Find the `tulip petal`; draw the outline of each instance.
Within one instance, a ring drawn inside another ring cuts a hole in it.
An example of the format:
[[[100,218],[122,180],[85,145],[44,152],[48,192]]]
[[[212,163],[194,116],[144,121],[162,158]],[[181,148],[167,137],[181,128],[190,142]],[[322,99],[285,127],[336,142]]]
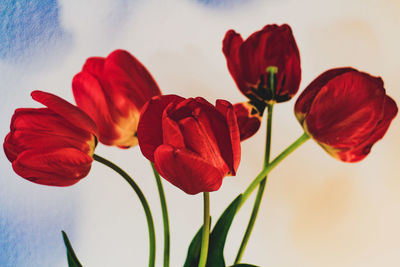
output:
[[[86,72],[90,74],[98,79],[101,79],[101,75],[103,71],[105,62],[105,58],[101,57],[91,57],[86,60],[82,69],[82,72]]]
[[[253,33],[249,38],[245,40],[240,48],[240,61],[242,65],[243,76],[246,81],[254,87],[257,87],[260,76],[264,76],[264,83],[263,87],[267,87],[269,76],[265,69],[272,66],[277,67],[278,71],[276,75],[275,86],[275,95],[274,99],[278,102],[283,102],[289,100],[298,90],[301,78],[300,57],[299,52],[290,27],[286,24],[280,26],[276,25],[267,25],[260,31]]]
[[[68,148],[52,150],[44,148],[40,149],[35,149],[22,152],[12,164],[15,172],[24,178],[35,183],[46,185],[59,186],[67,186],[75,184],[89,173],[93,159],[86,154],[73,148]]]
[[[239,89],[241,90],[243,94],[247,94],[247,87],[244,79],[243,78],[240,61],[239,54],[239,49],[243,42],[241,35],[237,33],[233,30],[229,30],[225,35],[223,42],[223,52],[226,58],[227,62],[228,69],[230,72]]]
[[[170,145],[176,148],[183,148],[185,147],[185,143],[184,138],[181,132],[181,130],[178,124],[173,120],[166,116],[166,113],[164,112],[162,123],[163,135],[163,143],[166,144]]]
[[[219,171],[221,176],[225,176],[229,172],[229,168],[221,156],[220,148],[218,146],[217,141],[210,127],[210,123],[207,116],[201,110],[200,113],[196,114],[196,118],[192,117],[186,117],[179,121],[180,128],[185,139],[186,148],[192,152],[196,153],[200,157],[206,162],[215,167]]]
[[[360,144],[353,148],[346,150],[342,151],[338,151],[335,156],[341,160],[347,162],[356,162],[361,160],[365,158],[369,153],[373,145],[379,140],[383,138],[389,127],[391,122],[394,118],[398,112],[397,106],[393,99],[388,96],[385,97],[384,111],[384,115],[381,121],[379,121],[374,130],[368,138]]]
[[[14,130],[7,135],[5,139],[3,147],[6,155],[8,159],[12,162],[17,158],[18,154],[26,150],[33,149],[39,149],[44,147],[59,148],[64,148],[69,147],[77,149],[82,152],[88,154],[92,154],[94,150],[95,142],[94,137],[95,136],[91,135],[91,139],[86,140],[84,139],[80,140],[65,136],[36,131],[34,130],[30,131],[24,130]]]
[[[77,107],[73,105],[61,98],[55,95],[46,92],[38,91],[33,91],[31,94],[32,98],[46,106],[51,110],[58,114],[69,122],[73,125],[89,132],[96,135],[97,133],[97,129],[96,125],[89,116]]]
[[[269,48],[274,48],[270,45],[269,40],[271,36],[270,31],[277,29],[278,25],[268,25],[268,27],[256,32],[251,35],[245,40],[240,48],[239,55],[244,78],[247,82],[253,86],[257,86],[260,76],[266,73],[266,69],[268,66],[272,66],[273,61],[265,62],[271,57],[269,57],[272,53]]]
[[[314,100],[320,89],[325,86],[328,82],[337,76],[352,71],[356,71],[352,68],[335,68],[337,69],[332,69],[325,72],[312,81],[307,87],[301,94],[296,101],[295,106],[295,115],[298,120],[302,126],[306,115],[309,111]]]
[[[181,102],[185,99],[176,95],[164,95],[154,97],[144,106],[141,113],[137,132],[140,148],[142,153],[146,158],[152,162],[154,162],[154,153],[158,146],[160,146],[163,142],[163,137],[162,120],[164,109],[171,103],[177,103]]]
[[[11,132],[6,135],[3,145],[3,149],[7,158],[10,162],[12,162],[17,158],[19,151],[18,147],[14,144],[9,141],[10,139]]]
[[[162,176],[171,183],[179,188],[188,194],[196,194],[200,192],[209,192],[218,190],[221,186],[223,177],[217,169],[192,152],[186,149],[175,149],[168,145],[160,145],[154,153],[155,161],[155,167],[160,174]]]
[[[188,112],[180,112],[183,118],[180,122],[181,128],[184,133],[186,143],[188,148],[202,156],[206,160],[211,163],[225,175],[235,172],[232,162],[232,149],[231,138],[226,118],[210,103],[202,97],[197,97],[194,99],[187,99],[191,101],[181,102],[179,105],[187,104],[181,108],[182,111],[185,107]],[[175,115],[174,119],[179,119],[179,116]]]
[[[119,138],[120,136],[115,127],[116,122],[113,119],[110,114],[109,107],[110,103],[107,101],[108,97],[104,91],[102,86],[96,78],[87,72],[81,72],[74,76],[72,84],[72,87],[75,100],[78,106],[83,110],[95,121],[99,131],[99,141],[107,145],[113,145],[115,140]]]
[[[162,94],[151,75],[143,65],[133,56],[129,52],[122,50],[114,50],[107,58],[97,57],[92,57],[87,59],[80,73],[75,76],[73,82],[73,89],[75,98],[78,105],[93,118],[99,128],[99,141],[107,145],[113,145],[123,148],[128,148],[137,144],[137,127],[141,109],[148,100],[153,96]]]
[[[233,105],[234,111],[235,112],[240,133],[240,141],[243,141],[251,137],[259,130],[261,123],[262,118],[258,112],[254,109],[251,104],[247,103],[237,103]]]
[[[88,132],[76,127],[67,121],[62,117],[51,110],[47,108],[42,108],[36,109],[30,108],[16,109],[11,121],[10,133],[6,136],[3,147],[7,158],[12,162],[16,159],[17,155],[25,150],[44,147],[73,147],[91,155],[93,153],[95,145],[95,137]]]
[[[200,105],[197,109],[197,113],[194,115],[207,133],[208,137],[212,144],[216,144],[218,147],[211,150],[219,152],[229,170],[229,174],[235,175],[239,158],[237,156],[237,151],[240,155],[240,143],[239,146],[239,150],[237,150],[237,145],[234,140],[235,132],[237,129],[238,138],[240,138],[236,117],[232,121],[231,115],[235,116],[232,105],[227,101],[217,102],[217,107],[214,106],[202,97],[196,97],[195,102]],[[193,151],[201,151],[203,146],[197,146],[199,147]],[[223,167],[218,163],[219,168]],[[194,148],[196,144],[194,143],[192,147]],[[231,112],[228,112],[230,108]]]
[[[271,32],[271,38],[268,40],[269,44],[267,51],[264,57],[265,61],[264,66],[276,66],[278,69],[275,82],[275,97],[277,102],[283,102],[289,100],[297,93],[301,79],[301,75],[300,56],[298,48],[291,29],[289,25],[284,24],[275,29],[269,29]],[[264,29],[269,27],[267,25]]]
[[[272,25],[267,25],[261,30],[253,33],[247,39],[243,41],[242,37],[233,30],[228,31],[225,36],[223,43],[223,51],[227,61],[228,68],[241,92],[251,100],[258,103],[270,103],[283,102],[292,98],[297,92],[299,88],[301,77],[300,56],[299,51],[290,26],[286,24],[279,26],[274,24]],[[278,70],[275,74],[274,88],[271,92],[270,83],[270,75],[268,72],[268,67],[274,67]]]
[[[208,131],[213,133],[213,137],[219,149],[221,155],[229,169],[229,174],[235,175],[240,159],[240,135],[235,114],[234,113],[233,107],[228,101],[222,100],[217,100],[215,108],[211,103],[200,97],[196,97],[196,101],[202,104],[202,110],[208,114],[204,117],[205,119],[203,124],[205,125],[209,122],[207,127]]]
[[[365,73],[351,71],[335,77],[322,88],[315,97],[313,103],[305,120],[307,130],[314,138],[320,142],[337,148],[353,146],[360,143],[371,133],[371,129],[375,128],[378,121],[382,120],[385,95],[382,79],[371,76]]]
[[[144,66],[141,62],[128,52],[123,50],[115,50],[105,60],[104,70],[102,79],[106,82],[111,94],[110,95],[113,99],[113,103],[117,106],[117,110],[121,112],[121,116],[127,116],[128,109],[125,107],[129,104],[122,104],[126,101],[132,102],[139,111],[150,98],[157,95],[161,95],[161,92],[158,86],[148,70]]]
[[[195,110],[199,108],[199,103],[193,98],[188,98],[176,104],[171,104],[166,107],[163,114],[167,113],[168,117],[176,121],[179,121],[184,118],[193,116],[194,109]]]
[[[11,131],[21,130],[26,131],[36,131],[34,132],[50,135],[67,137],[72,139],[81,140],[89,140],[92,138],[92,134],[82,129],[77,127],[73,124],[66,120],[63,117],[49,109],[45,108],[33,109],[35,108],[22,108],[16,110],[12,118],[10,127]]]
[[[227,124],[230,138],[225,141],[230,141],[230,145],[224,146],[220,146],[221,150],[221,154],[226,162],[230,169],[230,175],[236,175],[236,172],[239,165],[241,156],[240,137],[239,126],[238,128],[237,120],[232,104],[227,101],[223,100],[216,100],[216,108],[225,118]],[[221,135],[217,133],[218,137]]]

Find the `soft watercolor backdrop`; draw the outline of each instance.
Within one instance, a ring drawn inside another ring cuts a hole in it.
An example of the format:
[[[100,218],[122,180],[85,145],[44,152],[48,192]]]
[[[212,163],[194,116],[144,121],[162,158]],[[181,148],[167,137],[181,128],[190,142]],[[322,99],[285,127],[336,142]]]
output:
[[[221,51],[221,42],[226,31],[233,27],[245,37],[268,23],[287,23],[291,25],[301,53],[303,72],[301,90],[320,73],[331,67],[351,66],[383,77],[388,93],[400,104],[400,34],[400,2],[396,0],[339,0],[333,1],[295,0],[88,0],[1,0],[0,5],[0,137],[7,134],[12,113],[17,107],[39,107],[29,96],[31,90],[38,89],[55,93],[72,102],[71,80],[89,56],[105,56],[117,48],[127,49],[142,61],[154,76],[164,93],[175,93],[187,97],[200,95],[211,101],[221,97],[234,102],[245,101],[227,71],[225,59]],[[359,164],[345,164],[330,158],[315,142],[309,141],[286,160],[271,174],[258,220],[243,261],[262,266],[314,267],[400,266],[400,137],[400,120],[396,118],[384,139],[376,144],[367,158]],[[100,164],[94,163],[90,175],[74,186],[66,188],[45,187],[28,182],[14,174],[5,156],[0,153],[0,266],[68,266],[60,231],[66,230],[83,266],[146,266],[148,255],[147,231],[144,214],[136,196],[119,176]],[[172,239],[172,266],[182,266],[190,240],[202,221],[202,195],[190,196],[164,182],[169,207]],[[263,155],[264,130],[242,145],[242,161],[237,176],[226,178],[220,190],[211,194],[211,213],[215,219],[233,198],[243,190],[260,169]],[[137,148],[125,150],[99,145],[96,152],[113,160],[132,174],[145,192],[153,209],[158,235],[158,266],[161,266],[162,244],[162,228],[158,196],[150,166]],[[293,116],[293,101],[275,106],[272,155],[276,155],[301,134],[301,128]],[[234,260],[251,208],[251,199],[234,221],[225,251],[228,265]]]

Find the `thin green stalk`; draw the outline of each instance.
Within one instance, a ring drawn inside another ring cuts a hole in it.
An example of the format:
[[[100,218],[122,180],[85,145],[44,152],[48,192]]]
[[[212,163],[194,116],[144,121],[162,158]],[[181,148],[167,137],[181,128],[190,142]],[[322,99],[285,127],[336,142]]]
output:
[[[254,190],[260,183],[260,182],[264,180],[265,176],[272,170],[284,159],[300,146],[310,138],[307,133],[303,133],[302,136],[301,136],[282,152],[266,167],[261,171],[258,175],[247,188],[243,194],[237,210],[243,205]]]
[[[129,184],[136,193],[143,207],[146,217],[148,226],[149,236],[149,267],[155,267],[155,254],[156,246],[155,233],[154,224],[150,208],[146,199],[143,193],[139,187],[134,181],[126,172],[116,165],[110,161],[98,155],[94,154],[93,159],[107,166],[115,171],[123,177]]]
[[[263,168],[265,168],[268,166],[270,159],[271,142],[272,124],[273,106],[273,104],[269,105],[268,104],[267,119],[266,140],[265,154],[264,159]]]
[[[238,264],[240,262],[245,250],[251,234],[254,227],[255,222],[257,218],[259,209],[265,189],[267,180],[267,176],[261,181],[259,186],[256,198],[254,203],[253,208],[249,222],[243,238],[238,252],[235,260],[235,264]],[[264,161],[263,168],[264,170],[268,165],[270,160],[271,140],[272,120],[273,108],[273,104],[269,105],[268,106],[267,122],[266,137],[266,144]]]
[[[170,238],[169,219],[168,212],[165,195],[162,183],[160,176],[155,168],[153,163],[151,163],[151,164],[156,181],[159,194],[162,211],[163,222],[164,232],[164,253],[163,266],[165,267],[169,267],[170,253]]]
[[[204,192],[204,220],[202,232],[202,240],[200,256],[198,267],[204,267],[206,266],[208,250],[209,242],[209,238],[210,218],[210,209],[209,192]]]

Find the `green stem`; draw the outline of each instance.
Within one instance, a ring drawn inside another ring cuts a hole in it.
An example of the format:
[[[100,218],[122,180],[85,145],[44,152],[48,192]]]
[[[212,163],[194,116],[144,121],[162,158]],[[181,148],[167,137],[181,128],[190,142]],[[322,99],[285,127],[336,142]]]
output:
[[[273,106],[273,104],[269,105],[268,104],[267,118],[267,122],[266,139],[266,143],[264,161],[263,168],[265,168],[268,166],[270,159],[271,142],[272,124]]]
[[[108,160],[98,155],[94,154],[93,159],[107,166],[115,171],[123,177],[129,184],[136,193],[143,207],[146,217],[148,226],[149,236],[149,267],[155,267],[155,252],[156,246],[155,233],[154,224],[150,208],[146,199],[143,193],[139,187],[134,181],[126,172],[116,165]]]
[[[267,176],[261,181],[259,186],[257,194],[249,222],[243,238],[238,252],[235,260],[235,264],[238,264],[241,260],[242,257],[245,250],[251,234],[254,227],[255,222],[257,218],[259,209],[265,189],[267,180]],[[273,104],[269,105],[268,106],[267,122],[266,137],[266,144],[264,161],[263,168],[264,170],[268,165],[270,160],[271,140],[272,120],[273,108]]]
[[[209,192],[204,192],[204,220],[202,232],[202,240],[200,256],[198,267],[204,267],[206,266],[208,250],[209,242],[209,238],[210,218],[210,209]]]
[[[243,194],[242,195],[241,201],[238,207],[238,209],[242,206],[254,190],[260,183],[260,182],[264,180],[266,175],[272,170],[284,159],[300,146],[310,138],[306,133],[302,133],[304,134],[301,136],[282,152],[266,167],[261,171],[258,175],[247,188]]]
[[[164,257],[163,266],[165,267],[169,267],[170,251],[170,234],[169,223],[168,212],[165,195],[162,183],[160,176],[155,168],[153,163],[151,163],[151,164],[156,181],[159,194],[162,211],[163,222],[164,232]]]

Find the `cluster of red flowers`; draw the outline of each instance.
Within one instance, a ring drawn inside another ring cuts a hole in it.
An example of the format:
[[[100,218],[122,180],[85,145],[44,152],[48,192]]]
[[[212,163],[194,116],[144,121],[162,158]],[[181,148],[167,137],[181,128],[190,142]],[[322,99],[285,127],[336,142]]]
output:
[[[149,72],[135,57],[123,50],[115,50],[107,58],[95,57],[87,59],[81,72],[73,78],[72,87],[77,107],[50,93],[34,91],[31,96],[47,108],[27,108],[17,109],[12,118],[10,130],[4,141],[4,150],[16,173],[26,179],[39,184],[58,186],[68,186],[77,182],[89,173],[97,141],[122,148],[128,148],[138,144],[144,156],[152,162],[159,173],[167,180],[189,194],[218,190],[225,175],[235,175],[240,161],[240,142],[252,136],[258,130],[265,107],[271,104],[290,100],[298,92],[301,76],[300,55],[289,25],[268,25],[245,40],[233,30],[227,32],[223,41],[223,49],[229,70],[240,91],[248,98],[248,102],[233,105],[226,100],[218,100],[214,106],[201,97],[185,99],[175,95],[163,95]],[[295,105],[295,115],[306,133],[334,157],[347,162],[359,161],[369,153],[372,145],[384,135],[397,112],[397,105],[386,93],[381,79],[351,68],[338,68],[324,72],[309,85],[298,98]]]

